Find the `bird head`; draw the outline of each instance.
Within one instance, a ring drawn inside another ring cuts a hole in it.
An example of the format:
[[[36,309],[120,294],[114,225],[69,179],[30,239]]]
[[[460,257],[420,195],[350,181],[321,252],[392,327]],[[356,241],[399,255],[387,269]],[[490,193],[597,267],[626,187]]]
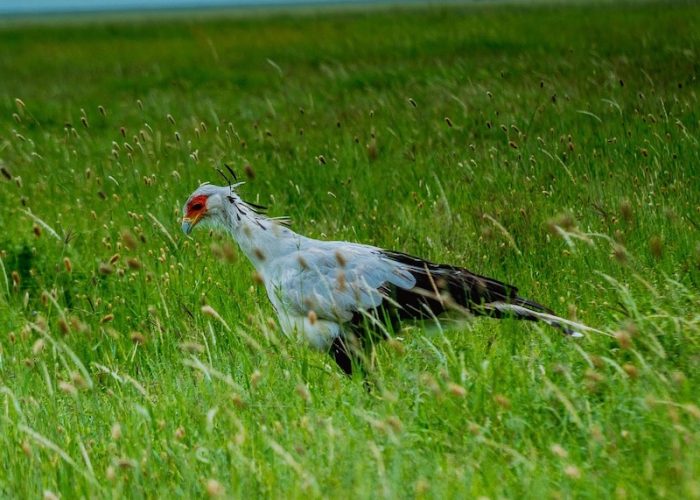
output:
[[[205,183],[199,186],[189,197],[183,208],[182,230],[185,234],[189,234],[196,225],[203,222],[210,224],[224,224],[226,220],[225,202],[235,195],[233,189],[240,184],[222,187]]]

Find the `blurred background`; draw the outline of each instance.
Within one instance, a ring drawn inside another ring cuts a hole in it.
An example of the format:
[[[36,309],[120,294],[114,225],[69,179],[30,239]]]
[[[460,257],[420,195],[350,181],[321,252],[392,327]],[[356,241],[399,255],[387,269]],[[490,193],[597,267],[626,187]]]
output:
[[[400,2],[369,0],[355,0],[351,2],[345,2],[333,0],[189,0],[0,0],[0,15],[9,16],[26,15],[106,12],[162,10],[185,9],[210,9],[228,7],[246,7],[263,6],[274,7],[309,5],[373,4],[386,4],[429,3],[412,0]]]

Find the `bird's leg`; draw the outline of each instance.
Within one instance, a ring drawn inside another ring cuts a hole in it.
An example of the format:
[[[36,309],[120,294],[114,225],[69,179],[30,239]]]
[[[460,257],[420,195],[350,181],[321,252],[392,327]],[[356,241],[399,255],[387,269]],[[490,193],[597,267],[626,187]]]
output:
[[[336,363],[344,372],[347,376],[352,377],[354,372],[354,368],[360,369],[363,379],[363,386],[368,393],[371,393],[374,388],[378,387],[378,382],[366,368],[366,362],[367,354],[365,351],[364,339],[354,334],[350,334],[350,337],[340,337],[336,338],[330,348],[329,353],[334,359]]]
[[[349,351],[346,344],[346,340],[339,336],[335,338],[331,346],[329,353],[334,359],[336,363],[348,376],[352,376],[353,370],[353,357]]]
[[[354,333],[348,333],[347,335],[337,337],[332,344],[329,353],[333,357],[337,364],[348,376],[352,376],[355,368],[358,368],[362,373],[366,377],[365,364],[366,355],[364,351],[364,339]]]

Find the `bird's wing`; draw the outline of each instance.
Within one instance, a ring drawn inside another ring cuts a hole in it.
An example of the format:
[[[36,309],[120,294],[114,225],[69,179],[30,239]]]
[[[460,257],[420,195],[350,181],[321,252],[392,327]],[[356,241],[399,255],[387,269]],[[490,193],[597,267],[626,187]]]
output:
[[[382,287],[389,285],[409,289],[415,286],[415,277],[400,263],[389,259],[374,247],[338,242],[320,242],[315,246],[301,249],[275,262],[271,275],[271,291],[288,314],[304,316],[313,311],[318,318],[340,322],[350,321],[355,311],[371,309],[379,306],[384,298]]]

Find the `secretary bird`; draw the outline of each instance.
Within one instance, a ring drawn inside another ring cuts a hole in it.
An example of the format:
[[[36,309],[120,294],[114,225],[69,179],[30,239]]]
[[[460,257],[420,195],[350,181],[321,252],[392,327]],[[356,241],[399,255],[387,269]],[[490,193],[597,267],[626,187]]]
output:
[[[191,194],[183,208],[182,230],[189,235],[195,226],[206,223],[225,227],[262,277],[269,298],[278,316],[281,328],[286,335],[298,335],[314,348],[331,354],[338,366],[348,375],[352,374],[353,365],[360,366],[365,344],[370,337],[387,337],[389,330],[398,331],[401,320],[434,318],[446,311],[455,310],[497,318],[508,317],[525,320],[542,321],[573,337],[581,337],[580,333],[570,328],[589,329],[584,326],[558,317],[547,307],[520,296],[516,287],[488,277],[478,275],[460,267],[435,263],[403,253],[351,242],[315,240],[296,233],[286,226],[285,219],[265,217],[263,207],[243,200],[235,189],[244,183],[240,182],[227,186],[201,185]]]

